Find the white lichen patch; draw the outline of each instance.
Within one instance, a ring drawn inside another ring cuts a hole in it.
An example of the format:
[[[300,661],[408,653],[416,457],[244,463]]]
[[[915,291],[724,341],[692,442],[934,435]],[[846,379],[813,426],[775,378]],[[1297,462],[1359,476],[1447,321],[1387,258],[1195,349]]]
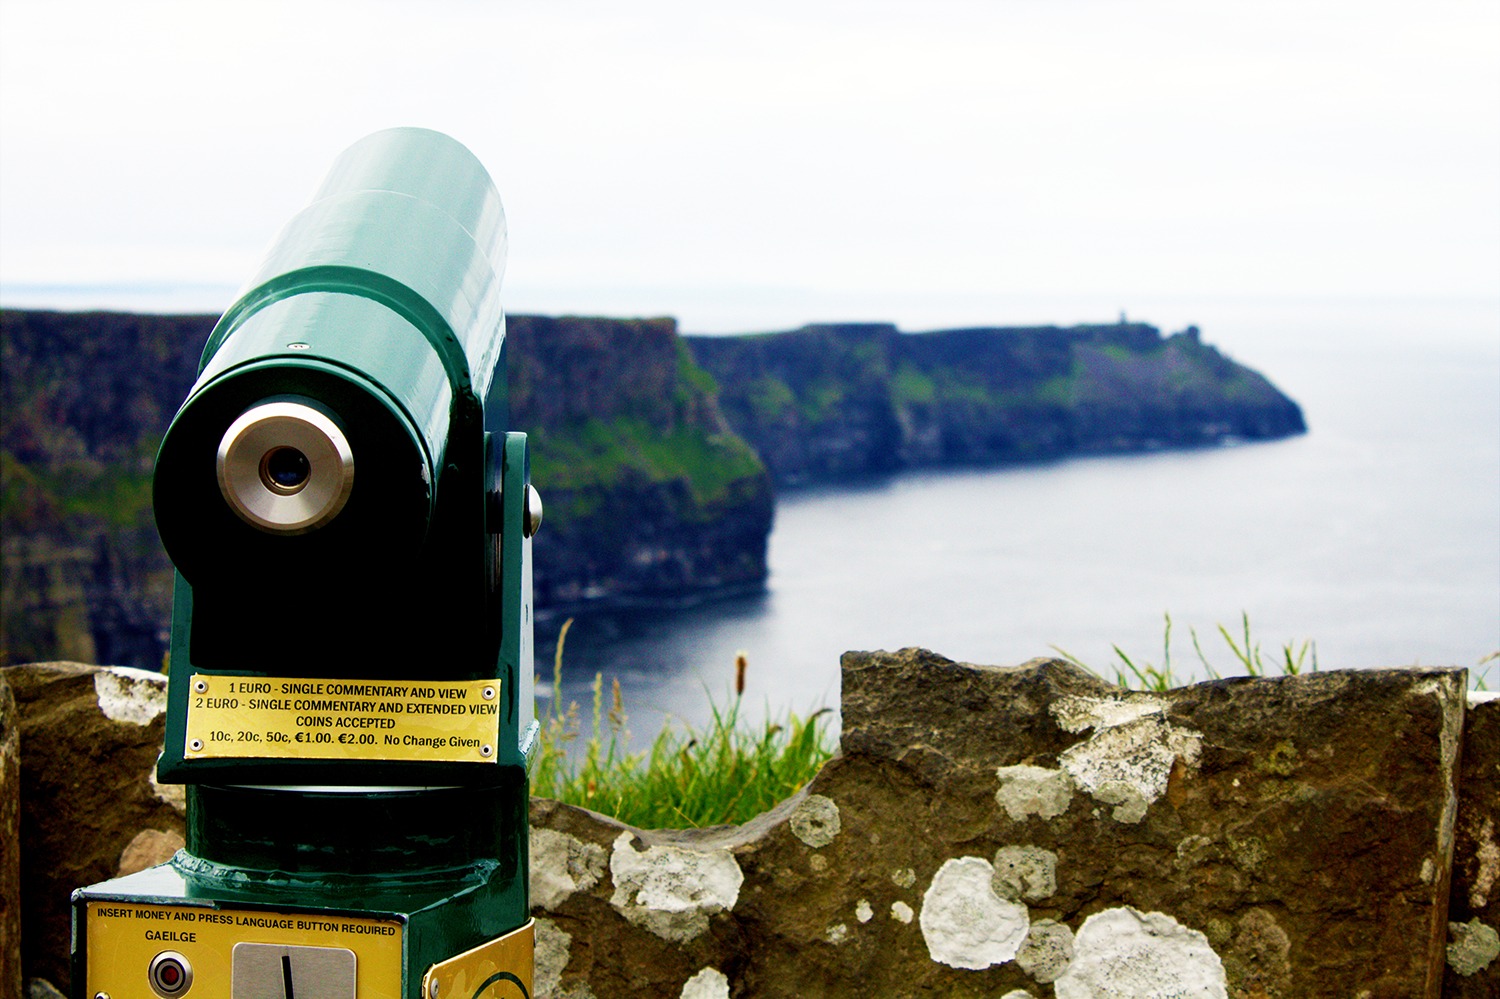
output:
[[[713,967],[705,967],[684,983],[679,999],[729,999],[730,994],[729,981],[726,975]]]
[[[1008,992],[1001,996],[1000,999],[1036,999],[1032,992],[1020,989],[1016,989]]]
[[[891,904],[891,918],[892,918],[904,924],[910,924],[914,916],[914,912],[909,904],[899,900]]]
[[[916,876],[915,871],[911,868],[900,868],[892,871],[890,879],[895,886],[905,889],[911,888],[916,882]]]
[[[182,814],[186,814],[186,792],[185,785],[179,784],[165,784],[158,781],[157,768],[154,764],[149,776],[153,792],[157,798]]]
[[[1497,842],[1494,818],[1486,817],[1481,828],[1475,855],[1478,866],[1470,885],[1469,900],[1472,909],[1481,910],[1487,906],[1490,894],[1500,876],[1500,842]]]
[[[166,711],[166,678],[160,674],[129,667],[105,667],[94,674],[94,687],[99,708],[106,717],[113,721],[141,726],[149,724]]]
[[[1447,960],[1450,967],[1461,976],[1469,976],[1487,968],[1500,954],[1500,932],[1475,918],[1466,923],[1449,922],[1450,942],[1446,948]]]
[[[572,936],[546,917],[535,917],[534,967],[534,984],[537,998],[552,996],[560,984],[561,976],[569,961]]]
[[[610,904],[628,920],[665,939],[684,943],[706,932],[710,915],[734,908],[744,876],[734,856],[725,849],[699,850],[673,844],[654,845],[640,851],[634,849],[632,833],[624,832],[614,842],[609,864],[614,886]]]
[[[993,862],[994,871],[993,888],[999,897],[1012,901],[1044,899],[1056,893],[1056,874],[1057,856],[1050,851],[1034,846],[1006,846],[998,851]]]
[[[1053,984],[1058,999],[1228,999],[1225,969],[1203,933],[1184,926],[1164,913],[1142,913],[1128,906],[1097,912],[1086,919],[1075,936],[1073,961]]]
[[[1039,982],[1045,984],[1054,981],[1063,974],[1071,962],[1074,951],[1074,936],[1070,928],[1064,924],[1050,919],[1043,919],[1032,923],[1025,941],[1015,959],[1021,970]]]
[[[1147,806],[1165,793],[1174,761],[1180,758],[1189,765],[1195,765],[1201,752],[1201,734],[1172,726],[1162,716],[1153,715],[1098,730],[1090,738],[1071,747],[1059,756],[1059,762],[1077,786],[1101,802],[1114,806],[1112,817],[1124,823],[1138,823],[1145,815]]]
[[[1078,733],[1091,728],[1098,730],[1121,726],[1149,716],[1165,716],[1167,703],[1159,699],[1143,695],[1107,698],[1079,696],[1061,698],[1050,705],[1049,709],[1060,727],[1069,733]]]
[[[821,855],[815,854],[810,856],[808,861],[810,869],[816,873],[821,873],[826,871],[828,866],[828,862],[827,858]]]
[[[789,817],[789,825],[794,835],[805,844],[815,849],[826,846],[834,840],[841,830],[840,814],[836,803],[826,796],[810,793]]]
[[[1218,845],[1211,838],[1201,835],[1190,835],[1182,840],[1177,846],[1174,864],[1181,871],[1205,863],[1218,857],[1220,852]]]
[[[830,943],[836,945],[841,944],[847,940],[849,933],[847,924],[839,923],[828,928],[825,934],[825,939]]]
[[[948,860],[940,867],[923,897],[919,923],[932,960],[955,968],[981,970],[1013,959],[1024,941],[1029,927],[1029,915],[1025,906],[999,897],[992,888],[994,869],[989,861],[979,857],[962,857]]]
[[[874,913],[871,904],[865,899],[860,899],[856,905],[855,912],[857,920],[861,923],[868,923],[873,917]]]
[[[1032,814],[1045,820],[1054,818],[1066,812],[1072,799],[1074,787],[1073,781],[1067,772],[1024,764],[997,768],[997,775],[1000,785],[996,795],[996,801],[1012,820],[1020,822]]]
[[[576,892],[586,890],[599,883],[603,875],[606,861],[604,848],[596,844],[586,842],[568,834],[546,828],[532,828],[529,837],[531,901],[534,905],[550,911],[558,907]]]
[[[1261,838],[1254,836],[1237,837],[1231,834],[1228,838],[1228,845],[1230,856],[1241,869],[1252,872],[1258,871],[1270,857],[1270,852]]]
[[[1441,775],[1445,789],[1444,811],[1438,827],[1437,853],[1440,857],[1451,858],[1458,805],[1458,793],[1456,764],[1464,717],[1464,687],[1453,679],[1432,679],[1415,686],[1414,693],[1419,696],[1432,696],[1437,700],[1442,720],[1439,736]]]

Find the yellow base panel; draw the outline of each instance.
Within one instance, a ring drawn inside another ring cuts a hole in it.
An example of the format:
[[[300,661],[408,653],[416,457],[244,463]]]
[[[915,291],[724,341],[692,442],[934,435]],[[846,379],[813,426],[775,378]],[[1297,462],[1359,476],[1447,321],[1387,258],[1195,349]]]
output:
[[[100,901],[88,903],[86,918],[87,995],[123,999],[321,999],[401,999],[404,926],[400,922],[330,914],[300,914]]]

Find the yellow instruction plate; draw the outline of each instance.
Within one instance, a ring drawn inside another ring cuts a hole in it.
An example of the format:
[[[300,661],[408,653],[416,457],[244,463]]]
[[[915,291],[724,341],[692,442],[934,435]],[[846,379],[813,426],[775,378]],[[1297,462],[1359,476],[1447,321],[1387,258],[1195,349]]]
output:
[[[189,688],[184,759],[259,758],[396,761],[495,762],[498,755],[500,680],[439,682],[264,678],[194,674]]]

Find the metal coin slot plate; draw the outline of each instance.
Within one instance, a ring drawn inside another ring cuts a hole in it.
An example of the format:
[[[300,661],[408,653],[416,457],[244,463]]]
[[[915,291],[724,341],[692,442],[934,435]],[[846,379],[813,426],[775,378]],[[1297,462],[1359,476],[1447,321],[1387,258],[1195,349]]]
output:
[[[348,680],[243,677],[197,673],[192,676],[188,697],[183,758],[188,759],[262,758],[332,760],[399,760],[494,763],[498,760],[501,682],[497,679],[468,681]]]
[[[231,999],[356,999],[356,953],[347,948],[241,942],[235,945],[232,952],[232,972]]]
[[[523,927],[428,968],[422,982],[421,999],[529,999],[533,994],[535,930],[534,920],[529,920]]]
[[[90,900],[86,916],[87,975],[86,996],[105,992],[113,999],[159,999],[147,980],[150,963],[165,950],[179,953],[194,969],[191,984],[180,993],[182,999],[255,999],[262,996],[286,999],[283,954],[292,957],[293,999],[401,999],[404,926],[401,921],[346,915],[334,912],[300,913]],[[254,967],[273,955],[276,991],[242,991],[240,980],[247,944],[251,976],[244,988],[258,988]],[[316,984],[319,975],[338,989],[329,993]],[[347,979],[336,969],[348,967]]]

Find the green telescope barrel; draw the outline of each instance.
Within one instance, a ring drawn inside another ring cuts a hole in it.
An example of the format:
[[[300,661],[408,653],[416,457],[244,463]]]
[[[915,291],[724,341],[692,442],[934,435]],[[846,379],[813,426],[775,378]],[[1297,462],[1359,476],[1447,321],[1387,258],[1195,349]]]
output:
[[[169,430],[158,463],[154,496],[163,543],[186,579],[197,585],[297,562],[383,576],[409,569],[426,535],[454,412],[483,400],[504,339],[499,290],[505,251],[505,221],[497,192],[480,163],[459,143],[434,131],[395,128],[363,139],[340,157],[311,205],[285,227],[260,270],[218,323],[205,347],[198,380]],[[256,406],[272,406],[255,421]]]

